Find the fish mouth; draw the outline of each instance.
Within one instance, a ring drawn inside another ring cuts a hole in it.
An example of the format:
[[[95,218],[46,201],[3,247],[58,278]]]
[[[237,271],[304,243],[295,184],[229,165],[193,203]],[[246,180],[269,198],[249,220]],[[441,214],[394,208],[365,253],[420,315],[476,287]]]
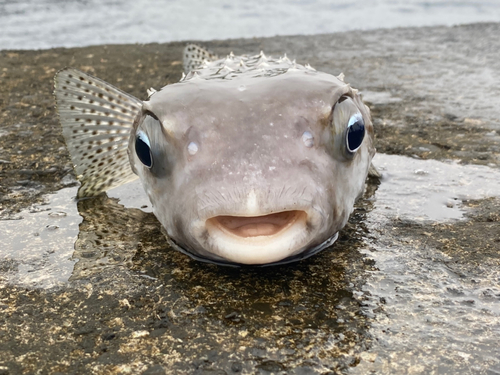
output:
[[[305,243],[310,237],[308,229],[308,214],[301,210],[290,210],[253,216],[243,216],[221,215],[212,217],[206,220],[205,227],[210,239],[212,251],[217,255],[231,262],[243,264],[264,264],[279,261],[303,250]]]
[[[229,235],[243,238],[268,237],[277,235],[291,226],[299,220],[303,220],[305,222],[307,218],[307,214],[303,211],[293,210],[295,211],[286,211],[260,216],[231,216],[227,215],[214,217],[207,220],[207,226],[213,226]]]

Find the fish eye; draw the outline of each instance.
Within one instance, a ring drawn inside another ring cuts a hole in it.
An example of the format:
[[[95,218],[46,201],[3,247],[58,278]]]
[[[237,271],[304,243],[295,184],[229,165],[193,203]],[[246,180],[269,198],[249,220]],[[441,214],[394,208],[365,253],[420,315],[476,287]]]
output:
[[[151,151],[150,142],[148,137],[143,131],[139,131],[136,135],[135,148],[136,153],[139,159],[147,168],[151,168],[153,164],[153,160]]]
[[[350,117],[347,128],[346,135],[346,144],[347,150],[351,153],[355,153],[361,145],[365,135],[365,126],[362,115],[358,113]]]

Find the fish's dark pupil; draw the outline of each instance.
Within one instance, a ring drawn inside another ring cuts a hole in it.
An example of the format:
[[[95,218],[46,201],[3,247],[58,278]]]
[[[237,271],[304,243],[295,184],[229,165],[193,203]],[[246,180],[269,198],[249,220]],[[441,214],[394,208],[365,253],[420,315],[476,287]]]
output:
[[[365,132],[365,126],[363,121],[364,120],[360,119],[348,127],[347,134],[347,149],[351,152],[355,152],[360,146],[364,138]]]
[[[137,155],[140,160],[146,167],[151,168],[152,166],[152,159],[150,147],[139,137],[141,136],[137,136],[135,144],[135,148]]]

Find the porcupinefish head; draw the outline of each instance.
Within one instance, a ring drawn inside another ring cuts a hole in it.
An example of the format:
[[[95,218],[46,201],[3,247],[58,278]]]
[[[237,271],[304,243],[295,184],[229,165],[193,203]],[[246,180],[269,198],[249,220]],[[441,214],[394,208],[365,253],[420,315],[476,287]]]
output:
[[[56,97],[64,135],[81,185],[78,196],[94,195],[138,176],[153,206],[153,211],[173,245],[196,259],[225,264],[250,264],[257,265],[283,263],[305,258],[332,244],[351,213],[356,199],[363,193],[367,175],[374,152],[372,125],[368,108],[363,104],[357,91],[337,77],[291,61],[285,57],[273,59],[261,54],[254,56],[233,56],[218,60],[200,47],[189,45],[185,51],[185,66],[189,73],[178,82],[150,92],[148,99],[141,101],[98,79],[73,69],[63,70],[56,75]]]

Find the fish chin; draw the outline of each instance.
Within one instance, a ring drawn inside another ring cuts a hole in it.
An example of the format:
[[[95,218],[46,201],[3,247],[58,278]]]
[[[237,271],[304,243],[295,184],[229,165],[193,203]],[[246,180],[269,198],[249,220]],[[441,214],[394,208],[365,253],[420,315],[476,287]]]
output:
[[[311,246],[312,239],[317,239],[319,230],[321,226],[321,214],[313,209],[306,210],[292,210],[276,212],[269,214],[246,216],[218,215],[192,223],[191,232],[204,249],[208,250],[209,254],[204,253],[204,257],[231,263],[251,265],[258,265],[274,263],[296,256]]]

